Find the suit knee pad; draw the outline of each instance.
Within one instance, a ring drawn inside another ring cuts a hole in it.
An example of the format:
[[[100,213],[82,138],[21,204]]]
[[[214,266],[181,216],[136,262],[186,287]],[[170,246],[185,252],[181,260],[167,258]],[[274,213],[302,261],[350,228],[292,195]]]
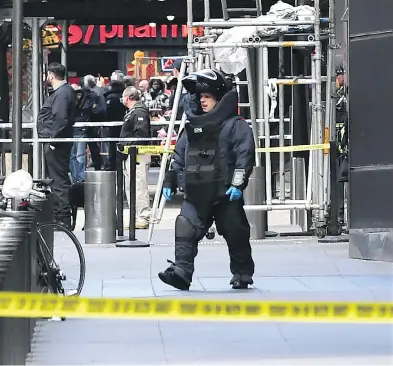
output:
[[[176,217],[175,228],[175,234],[176,238],[188,239],[192,239],[196,237],[196,231],[194,227],[189,220],[189,219],[181,215],[180,215]]]

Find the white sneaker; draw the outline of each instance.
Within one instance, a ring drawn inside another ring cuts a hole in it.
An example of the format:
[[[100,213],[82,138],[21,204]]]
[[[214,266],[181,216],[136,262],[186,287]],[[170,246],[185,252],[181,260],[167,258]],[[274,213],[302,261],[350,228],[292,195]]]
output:
[[[148,229],[149,225],[149,222],[145,220],[136,220],[135,224],[135,228],[138,229]],[[125,224],[127,225],[124,225],[124,230],[129,230],[129,224]]]
[[[149,222],[145,220],[136,220],[135,227],[137,229],[147,229],[149,226]]]

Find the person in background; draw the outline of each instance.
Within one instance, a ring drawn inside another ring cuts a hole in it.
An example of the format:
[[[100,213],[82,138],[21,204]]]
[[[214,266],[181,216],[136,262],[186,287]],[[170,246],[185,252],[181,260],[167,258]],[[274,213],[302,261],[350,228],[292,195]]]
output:
[[[123,103],[128,109],[125,115],[123,124],[120,135],[121,138],[150,138],[151,132],[149,111],[141,100],[142,94],[136,87],[129,87],[124,90],[122,97]],[[136,221],[135,225],[136,229],[145,229],[149,227],[150,213],[150,201],[148,189],[148,173],[150,161],[150,156],[145,154],[140,156],[139,154],[136,169]],[[128,203],[130,206],[130,157],[128,156],[124,166],[125,187]],[[124,143],[125,146],[136,145],[144,145],[149,142],[145,141],[130,143]]]
[[[84,181],[85,170],[86,166],[86,143],[82,142],[74,142],[71,149],[70,156],[70,164],[69,164],[71,179],[71,183],[79,182]],[[80,85],[75,84],[71,84],[71,86],[74,90],[76,94],[76,103],[77,109],[75,122],[79,122],[79,114],[80,114],[79,105],[81,103],[82,95],[82,89]],[[73,128],[73,137],[77,138],[81,138],[86,137],[85,133],[85,129],[81,128]]]
[[[162,282],[181,290],[189,290],[194,272],[194,261],[198,251],[198,242],[203,238],[214,221],[218,232],[227,242],[230,260],[230,269],[233,276],[230,283],[234,289],[244,289],[253,283],[254,266],[250,241],[250,227],[244,209],[243,192],[246,188],[255,163],[255,146],[252,132],[247,122],[238,115],[238,95],[232,84],[219,71],[208,69],[191,74],[182,80],[185,88],[194,95],[199,103],[195,110],[193,103],[186,106],[187,123],[178,140],[164,183],[163,194],[168,201],[177,190],[184,191],[184,198],[180,214],[175,221],[175,260],[168,269],[158,274]]]
[[[149,85],[149,90],[143,94],[143,101],[148,108],[152,116],[158,116],[163,114],[169,105],[169,100],[168,96],[165,92],[165,83],[161,79],[155,78],[151,78]]]
[[[147,92],[149,88],[149,83],[146,79],[140,81],[138,87],[139,89],[142,93],[143,96],[143,93]]]
[[[165,83],[160,79],[154,77],[150,79],[149,86],[149,90],[143,94],[142,100],[149,110],[150,116],[154,122],[160,122],[161,119],[164,123],[162,126],[158,125],[154,125],[151,130],[152,134],[152,137],[156,138],[160,129],[166,125],[166,120],[162,117],[168,107],[169,98],[165,91]],[[159,154],[152,157],[152,165],[156,166],[160,158]],[[155,145],[159,145],[159,141],[154,141],[153,144]]]
[[[48,67],[46,81],[52,90],[50,94],[44,103],[39,113],[37,121],[37,130],[39,138],[73,138],[73,127],[76,117],[76,97],[75,92],[65,79],[66,77],[66,68],[59,63],[53,62]],[[52,192],[53,200],[54,220],[68,228],[71,228],[71,209],[69,201],[69,189],[71,184],[69,176],[69,168],[70,154],[72,143],[68,142],[43,143],[43,148],[45,157],[47,177],[53,179]]]
[[[106,102],[104,97],[102,93],[102,88],[98,87],[96,83],[96,79],[93,75],[89,75],[84,76],[81,80],[81,85],[84,90],[92,91],[95,95],[95,106],[92,110],[90,121],[93,122],[101,122],[105,121],[106,113]],[[92,161],[92,165],[95,170],[101,170],[103,166],[103,160],[101,154],[100,147],[98,142],[90,142],[88,143]],[[101,131],[102,127],[88,127],[86,130],[86,134],[88,138],[97,138],[101,135]]]
[[[342,227],[345,226],[345,187],[344,183],[348,181],[348,121],[347,98],[346,88],[344,76],[344,70],[341,65],[336,71],[336,131],[337,153],[337,175],[338,181],[337,185],[338,211],[339,223]]]
[[[76,92],[77,113],[76,118],[76,122],[89,122],[92,120],[94,113],[99,114],[97,110],[99,107],[99,97],[89,86],[89,85],[83,77],[80,81],[80,85]],[[87,157],[86,149],[87,147],[87,142],[74,142],[71,152],[70,161],[70,170],[72,183],[80,182],[84,182],[85,176]],[[77,128],[74,128],[74,138],[86,138],[88,127],[81,127]]]
[[[136,81],[135,77],[130,76],[126,75],[128,76],[125,76],[123,80],[125,84],[126,87],[135,86],[136,86]]]
[[[174,106],[174,101],[177,87],[177,83],[178,77],[180,73],[181,66],[183,59],[179,58],[174,60],[173,67],[173,78],[171,81],[173,89],[172,90],[169,100],[169,110],[172,111]],[[179,103],[176,115],[176,121],[180,121],[183,115],[184,111],[184,105],[191,102],[190,100],[191,96],[190,96],[185,88],[182,88],[182,93],[181,91]]]
[[[181,65],[183,60],[182,58],[178,58],[174,60],[172,73],[175,78],[178,78],[180,73]]]
[[[97,87],[101,89],[103,89],[105,86],[105,80],[102,76],[98,76],[95,80],[96,80]]]
[[[103,92],[106,102],[106,120],[109,122],[116,122],[123,121],[126,109],[121,100],[123,92],[125,88],[124,79],[124,74],[117,70],[112,73],[112,74],[110,83],[105,87]],[[110,142],[103,144],[105,150],[102,152],[107,154],[104,163],[104,169],[108,171],[116,171],[116,142]],[[116,126],[114,127],[106,127],[104,130],[104,137],[118,138],[120,136],[121,126]]]

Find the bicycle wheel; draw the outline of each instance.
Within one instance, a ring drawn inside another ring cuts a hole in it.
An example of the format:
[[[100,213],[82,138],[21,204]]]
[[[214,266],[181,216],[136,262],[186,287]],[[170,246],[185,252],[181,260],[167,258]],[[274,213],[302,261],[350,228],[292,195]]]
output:
[[[51,265],[48,260],[46,253],[43,248],[47,244],[45,244],[40,240],[38,240],[37,245],[37,271],[38,283],[41,288],[41,293],[49,293],[60,294],[64,295],[63,287],[62,287],[57,274],[58,270]]]
[[[80,295],[84,284],[86,267],[84,254],[81,244],[75,235],[63,226],[55,223],[40,223],[37,228],[38,238],[38,244],[44,264],[48,269],[48,275],[47,282],[53,293],[62,293],[65,295]],[[53,241],[53,249],[51,244]]]

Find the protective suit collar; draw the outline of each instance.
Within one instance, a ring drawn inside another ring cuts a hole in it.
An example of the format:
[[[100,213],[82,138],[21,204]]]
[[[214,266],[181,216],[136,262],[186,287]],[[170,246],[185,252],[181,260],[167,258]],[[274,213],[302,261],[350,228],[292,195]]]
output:
[[[238,94],[236,90],[232,90],[223,96],[223,98],[218,102],[213,110],[207,113],[201,114],[196,111],[194,103],[187,104],[185,108],[185,112],[190,123],[194,126],[201,126],[208,123],[217,122],[222,122],[238,114]]]

